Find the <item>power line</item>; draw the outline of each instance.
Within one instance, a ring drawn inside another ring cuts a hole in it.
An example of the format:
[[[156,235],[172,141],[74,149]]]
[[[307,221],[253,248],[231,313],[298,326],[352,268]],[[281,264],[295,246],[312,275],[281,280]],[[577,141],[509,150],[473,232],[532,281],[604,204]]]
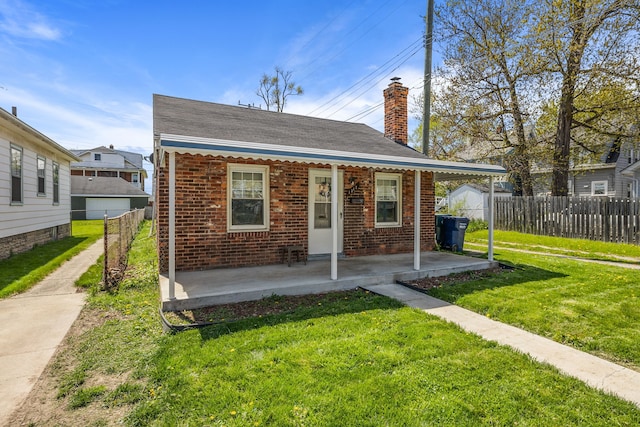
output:
[[[310,115],[328,105],[338,98],[346,95],[350,91],[364,82],[372,76],[378,73],[383,69],[390,63],[410,49],[413,48],[416,43],[420,42],[420,39],[417,40],[390,59],[370,73],[339,94],[312,110],[308,115]]]
[[[395,71],[402,65],[422,49],[418,48],[418,49],[413,51],[410,55],[401,62],[394,68],[383,76],[382,78],[378,80],[371,86],[357,96],[353,98],[348,102],[341,107],[325,117],[329,118],[346,107],[359,98],[374,87],[381,82]]]
[[[339,56],[355,43],[361,39],[380,24],[387,19],[409,0],[405,0],[405,1],[397,5],[397,7],[387,14],[375,24],[371,26],[358,37],[352,40],[341,50],[327,60],[326,62],[330,62]],[[350,30],[343,38],[345,39],[379,11],[388,5],[393,0],[389,0],[369,15],[357,25]],[[307,78],[319,71],[320,67],[317,67],[310,72],[304,75],[300,80]],[[312,62],[307,65],[308,68],[322,58],[322,55],[318,55]]]

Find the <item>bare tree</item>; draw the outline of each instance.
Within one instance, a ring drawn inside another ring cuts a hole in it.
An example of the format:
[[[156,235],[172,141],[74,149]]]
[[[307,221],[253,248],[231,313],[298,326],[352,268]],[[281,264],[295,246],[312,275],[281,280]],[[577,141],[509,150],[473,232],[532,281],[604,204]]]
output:
[[[276,66],[274,70],[275,74],[270,76],[265,73],[261,78],[259,87],[255,93],[264,100],[268,111],[275,106],[275,111],[279,112],[283,111],[288,97],[292,95],[301,95],[304,93],[303,88],[292,81],[292,71],[285,71],[280,67]]]

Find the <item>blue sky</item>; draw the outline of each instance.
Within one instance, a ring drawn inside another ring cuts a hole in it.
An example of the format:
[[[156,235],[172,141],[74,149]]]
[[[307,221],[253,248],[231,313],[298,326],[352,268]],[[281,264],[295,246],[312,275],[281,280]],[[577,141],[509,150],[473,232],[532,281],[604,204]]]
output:
[[[421,92],[424,55],[422,44],[426,1],[408,0],[336,0],[188,1],[52,0],[0,0],[0,107],[9,111],[16,105],[19,118],[70,150],[113,144],[118,149],[150,154],[152,150],[152,93],[229,104],[265,104],[255,93],[262,73],[271,73],[276,65],[293,72],[294,80],[304,88],[305,95],[289,98],[285,112],[366,123],[382,131],[383,108],[370,109],[382,102],[382,90],[388,85],[390,77],[399,76],[414,96]]]

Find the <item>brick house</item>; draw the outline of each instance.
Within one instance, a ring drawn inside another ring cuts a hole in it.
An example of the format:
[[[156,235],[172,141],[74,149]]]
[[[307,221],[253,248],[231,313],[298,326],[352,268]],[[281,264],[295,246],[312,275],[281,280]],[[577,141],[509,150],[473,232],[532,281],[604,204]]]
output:
[[[502,176],[506,172],[499,166],[438,161],[429,158],[407,146],[407,90],[396,78],[385,91],[385,135],[365,125],[157,95],[153,96],[155,170],[159,268],[161,273],[168,273],[170,283],[175,280],[175,271],[203,270],[282,263],[283,247],[300,244],[311,257],[331,256],[331,278],[336,280],[338,254],[345,257],[430,251],[434,246],[434,179]]]

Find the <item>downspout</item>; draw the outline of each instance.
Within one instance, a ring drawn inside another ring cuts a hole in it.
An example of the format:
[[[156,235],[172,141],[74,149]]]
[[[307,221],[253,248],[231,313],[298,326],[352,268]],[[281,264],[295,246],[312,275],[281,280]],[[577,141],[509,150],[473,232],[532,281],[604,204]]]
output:
[[[169,155],[169,223],[169,298],[171,300],[175,299],[175,152],[170,152]]]
[[[420,216],[421,206],[420,208],[421,196],[420,192],[421,186],[421,173],[418,169],[414,171],[415,176],[414,195],[414,270],[420,270],[420,224]]]
[[[338,192],[343,190],[339,188],[337,164],[332,164],[331,169],[332,174],[331,183],[331,215],[332,241],[331,264],[331,280],[337,280],[338,276],[337,262],[338,240],[338,197]]]
[[[488,216],[489,214],[488,223],[488,260],[493,262],[494,258],[494,253],[493,249],[494,239],[494,205],[495,201],[494,192],[494,178],[492,175],[489,179],[489,205]]]

